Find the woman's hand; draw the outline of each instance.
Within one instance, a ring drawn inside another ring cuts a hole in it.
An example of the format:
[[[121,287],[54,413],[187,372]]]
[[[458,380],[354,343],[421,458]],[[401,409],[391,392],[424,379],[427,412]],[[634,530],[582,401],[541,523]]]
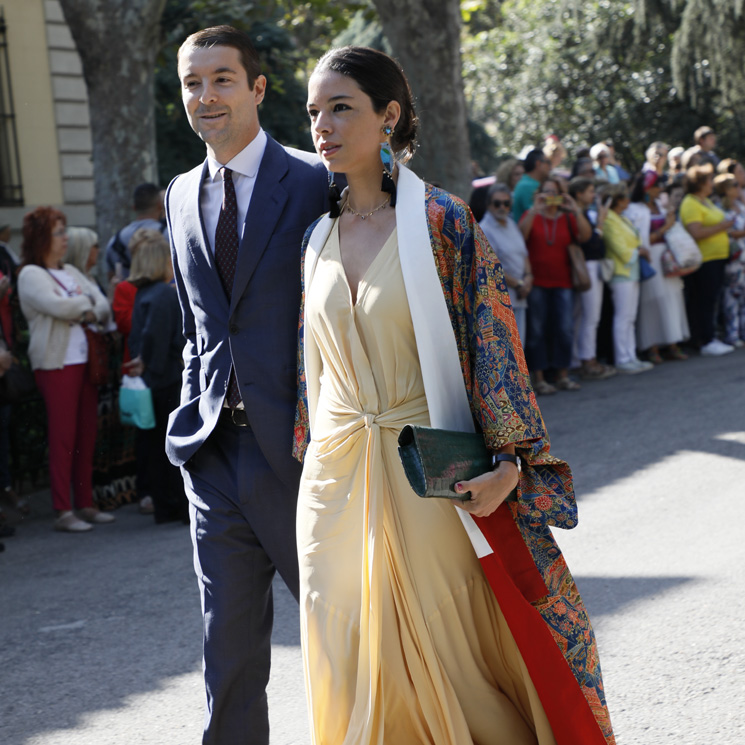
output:
[[[563,202],[562,209],[573,212],[577,215],[581,214],[581,211],[578,205],[572,196],[568,194],[563,194]]]
[[[121,364],[125,374],[131,377],[139,377],[143,374],[145,367],[143,360],[139,356],[134,358],[131,361]]]
[[[478,517],[485,517],[493,513],[505,500],[518,483],[519,473],[516,465],[508,461],[503,461],[495,471],[488,472],[467,481],[462,481],[455,485],[455,490],[460,493],[471,492],[471,500],[465,502],[453,500],[456,506]]]
[[[83,314],[80,322],[83,324],[91,324],[96,322],[96,317],[95,313],[91,310],[86,310]]]
[[[643,257],[649,261],[651,260],[651,255],[649,249],[645,247],[641,246],[639,248],[639,257]]]
[[[527,298],[531,291],[533,286],[533,274],[528,274],[523,278],[523,282],[522,286],[518,288],[518,298],[522,299]]]

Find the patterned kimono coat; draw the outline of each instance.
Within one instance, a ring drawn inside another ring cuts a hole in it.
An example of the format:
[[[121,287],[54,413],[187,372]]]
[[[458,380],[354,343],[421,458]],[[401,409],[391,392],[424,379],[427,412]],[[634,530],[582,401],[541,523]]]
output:
[[[569,465],[550,454],[549,441],[531,384],[501,267],[469,208],[460,199],[420,181],[413,173],[400,166],[398,190],[397,219],[402,269],[417,337],[432,426],[481,431],[490,451],[513,443],[523,463],[515,501],[504,502],[489,518],[463,518],[484,570],[528,668],[559,745],[614,745],[615,741],[607,709],[595,638],[585,607],[549,527],[574,528],[577,523],[577,510]],[[428,360],[437,367],[449,353],[433,348],[427,359],[429,340],[444,337],[439,328],[432,333],[433,310],[422,308],[434,297],[437,304],[444,307],[455,337],[453,361],[464,386],[467,427],[438,414],[443,394],[459,387],[428,385]],[[303,312],[301,308],[298,369],[299,393],[293,455],[301,461],[310,438],[310,422],[317,395],[317,381],[306,379],[303,334]],[[326,216],[308,230],[304,245],[304,277],[309,278],[309,245],[322,246],[332,222]],[[417,266],[404,256],[418,243],[420,261],[435,263],[434,288],[426,283],[426,266]],[[431,324],[427,334],[421,332],[421,325]]]

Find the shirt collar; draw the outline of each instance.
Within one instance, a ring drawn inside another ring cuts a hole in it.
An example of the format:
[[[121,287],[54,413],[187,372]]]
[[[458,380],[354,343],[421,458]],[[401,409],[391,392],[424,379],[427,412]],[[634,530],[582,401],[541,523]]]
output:
[[[215,180],[218,175],[219,170],[224,166],[241,175],[251,178],[255,178],[265,151],[267,140],[267,136],[264,130],[260,129],[256,137],[241,151],[237,154],[226,164],[222,164],[210,156],[207,157],[208,170],[210,179]]]

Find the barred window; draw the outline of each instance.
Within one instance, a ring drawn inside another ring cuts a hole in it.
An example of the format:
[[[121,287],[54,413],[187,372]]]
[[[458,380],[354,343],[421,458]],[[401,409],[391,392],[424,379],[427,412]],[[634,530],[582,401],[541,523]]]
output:
[[[7,28],[2,7],[0,7],[0,206],[16,206],[23,205],[23,189],[22,189],[15,116],[14,114],[6,32]]]

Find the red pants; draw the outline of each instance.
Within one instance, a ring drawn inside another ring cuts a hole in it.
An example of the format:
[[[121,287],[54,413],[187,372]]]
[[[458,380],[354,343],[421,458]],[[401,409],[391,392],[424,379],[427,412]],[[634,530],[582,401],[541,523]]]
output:
[[[97,412],[98,392],[96,387],[87,380],[87,364],[83,364],[69,365],[57,370],[35,370],[35,379],[46,405],[48,424],[49,465],[51,490],[54,509],[60,511],[71,510],[70,487],[74,489],[76,509],[93,506],[92,493],[92,470],[97,430]]]

